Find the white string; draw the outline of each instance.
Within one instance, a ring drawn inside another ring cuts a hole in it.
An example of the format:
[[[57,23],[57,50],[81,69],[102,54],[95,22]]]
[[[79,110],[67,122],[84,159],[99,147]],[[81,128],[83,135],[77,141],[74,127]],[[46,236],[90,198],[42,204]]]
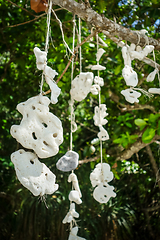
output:
[[[48,53],[49,43],[50,26],[51,13],[52,5],[52,0],[50,0],[49,3],[49,7],[47,15],[47,22],[46,20],[47,24],[47,30],[46,37],[45,48],[45,52]],[[40,87],[40,93],[42,96],[43,90],[44,76],[44,70],[43,70],[41,82]],[[45,70],[45,66],[48,64],[46,63],[45,63],[44,68]]]
[[[70,107],[71,105],[71,124],[70,139],[70,150],[72,150],[73,146],[73,135],[72,137],[73,131],[73,125],[74,109],[73,107],[74,101],[71,96]],[[75,21],[75,16],[74,14],[73,21],[73,38],[72,49],[74,53],[75,41],[75,24],[76,26]],[[74,67],[74,59],[73,57],[72,63],[71,78],[71,83],[73,79]]]
[[[82,55],[81,46],[79,47],[79,51],[80,65],[80,74],[82,71]],[[79,44],[81,44],[81,18],[79,18],[79,35],[78,36],[79,40]]]
[[[49,40],[50,26],[51,11],[52,7],[52,0],[50,0],[49,5],[49,7],[47,15],[47,30],[46,41],[45,48],[45,52],[48,53],[48,47],[49,49],[48,43],[49,45]]]
[[[103,148],[102,144],[102,140],[100,140],[100,151],[101,165],[101,170],[103,182],[104,183],[103,168],[103,153],[102,152]],[[101,102],[101,93],[99,90],[99,116],[100,122],[101,120],[101,112],[100,108]],[[99,41],[98,34],[96,34],[97,46],[97,52],[98,54],[99,46]],[[99,61],[97,61],[97,65],[99,65]],[[98,71],[98,78],[99,76],[99,69]],[[100,123],[101,126],[101,122]]]
[[[55,16],[55,17],[59,23],[61,32],[62,33],[62,37],[64,44],[71,54],[74,55],[74,51],[71,50],[66,42],[64,38],[64,34],[63,30],[62,23],[58,17],[57,16],[54,10],[52,8],[52,11]]]
[[[145,95],[150,98],[154,96],[154,95],[148,92],[143,89],[139,88],[130,87],[131,90],[139,90],[140,91]]]

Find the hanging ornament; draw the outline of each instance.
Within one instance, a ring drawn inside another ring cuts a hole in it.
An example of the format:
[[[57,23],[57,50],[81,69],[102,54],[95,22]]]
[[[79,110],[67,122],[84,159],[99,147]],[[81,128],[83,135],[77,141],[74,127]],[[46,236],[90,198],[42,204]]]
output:
[[[40,70],[44,70],[45,64],[46,66],[47,58],[47,52],[43,51],[42,51],[37,47],[34,48],[34,53],[36,57],[36,64],[38,69]]]
[[[94,113],[95,113],[93,117],[94,121],[94,125],[96,126],[103,125],[107,124],[108,120],[107,119],[103,119],[107,116],[108,116],[108,113],[106,112],[107,108],[106,109],[106,104],[100,104],[100,105],[95,107],[94,109]]]
[[[63,141],[63,130],[61,121],[53,114],[49,112],[49,108],[48,106],[50,102],[48,98],[41,95],[28,99],[26,102],[21,103],[17,105],[17,109],[23,116],[22,120],[20,125],[13,125],[11,128],[11,135],[24,147],[29,149],[33,149],[40,158],[47,158],[53,156],[57,154],[59,150],[59,146]]]
[[[68,182],[72,182],[72,186],[74,190],[71,191],[69,195],[69,199],[72,203],[72,201],[78,204],[81,204],[82,202],[82,200],[80,199],[82,196],[79,186],[77,176],[73,173],[71,173],[68,178]]]
[[[71,91],[70,89],[71,98],[77,101],[81,101],[86,98],[87,95],[90,91],[93,81],[93,73],[89,72],[83,73],[82,72],[77,76],[76,76],[74,80],[71,83]]]
[[[90,174],[90,178],[92,186],[95,187],[95,186],[101,184],[99,183],[103,183],[105,185],[109,182],[113,180],[113,174],[110,170],[110,165],[106,163],[98,163],[92,173]]]
[[[30,152],[26,152],[22,149],[19,150],[11,154],[11,161],[13,162],[15,169],[17,177],[23,186],[30,190],[34,196],[38,196],[38,195],[42,196],[45,194],[53,194],[58,188],[58,184],[55,184],[56,176],[51,172],[47,166],[39,161],[36,155],[36,154]]]
[[[108,182],[112,181],[113,177],[113,173],[110,171],[110,167],[109,164],[105,163],[100,163],[98,164],[97,164],[94,170],[90,175],[90,179],[93,187],[98,186],[94,189],[93,196],[95,199],[96,200],[101,203],[107,203],[111,197],[115,197],[116,195],[116,193],[114,191],[113,193],[114,187],[109,185]]]
[[[122,90],[121,93],[125,98],[126,100],[127,101],[133,104],[134,103],[136,102],[137,103],[140,101],[138,99],[141,95],[142,94],[138,92],[133,90],[131,87],[130,89]]]
[[[104,184],[102,183],[96,187],[93,193],[93,196],[95,200],[101,203],[107,203],[111,197],[116,197],[116,193],[112,190],[114,190],[114,187],[107,184],[106,186],[102,185]]]
[[[43,70],[43,73],[41,74],[44,74],[46,82],[49,86],[51,90],[51,102],[52,104],[56,104],[58,101],[58,99],[57,99],[60,94],[61,90],[53,80],[58,73],[54,70],[51,67],[47,66],[47,55],[46,51],[41,51],[37,46],[36,48],[35,46],[34,51],[36,57],[36,61],[37,67],[39,70]]]
[[[99,48],[96,54],[96,60],[98,63],[100,59],[105,52],[106,51],[102,48]]]
[[[79,185],[78,180],[76,174],[72,172],[69,176],[68,178],[68,182],[72,182],[72,185],[75,190],[79,193],[79,197],[81,198],[82,196]]]
[[[94,83],[99,85],[100,87],[104,86],[104,82],[103,78],[99,77],[100,76],[95,76],[94,81]]]
[[[154,46],[153,45],[149,45],[145,46],[146,47],[142,50],[140,50],[140,47],[137,52],[136,45],[132,43],[131,43],[130,47],[128,49],[130,56],[132,60],[135,59],[141,60],[154,50]]]
[[[100,86],[97,84],[95,84],[91,86],[90,91],[93,95],[98,95],[100,91]]]
[[[137,86],[138,82],[138,78],[137,74],[133,69],[133,68],[127,65],[126,64],[122,71],[122,76],[123,76],[127,86],[131,86],[133,87]]]
[[[56,164],[57,169],[58,169],[64,172],[68,172],[73,170],[77,168],[78,164],[79,154],[71,150],[69,150],[65,155],[60,158]]]
[[[126,85],[131,87],[130,89],[122,90],[121,93],[129,103],[132,103],[139,102],[138,98],[142,95],[138,92],[133,90],[133,86],[134,87],[136,87],[138,83],[138,76],[136,72],[133,69],[131,65],[132,60],[137,59],[141,60],[147,56],[147,55],[153,51],[154,53],[154,46],[150,45],[146,45],[143,49],[139,46],[137,46],[134,44],[132,42],[130,46],[126,46],[126,45],[122,47],[122,58],[123,56],[125,66],[124,67],[122,71],[122,76],[123,76],[126,83]],[[149,81],[153,81],[157,72],[157,69],[155,65],[155,67],[156,69],[151,73],[148,75],[147,79],[148,83]],[[135,90],[139,90],[140,91],[144,94],[149,97],[151,97],[151,95],[147,92],[144,90],[140,88],[134,88]],[[145,33],[147,32],[145,31],[144,31]],[[148,37],[146,36],[145,36],[146,38]]]
[[[87,239],[77,236],[78,231],[78,227],[77,226],[73,228],[72,227],[68,240],[85,240]]]
[[[94,170],[90,175],[90,177],[91,183],[93,187],[96,187],[93,192],[93,195],[94,199],[100,203],[107,203],[111,197],[115,197],[117,195],[113,192],[114,188],[115,187],[107,185],[109,184],[107,183],[113,179],[113,174],[110,170],[110,168],[109,164],[105,163],[103,163],[102,148],[102,142],[108,140],[109,136],[108,132],[104,129],[103,125],[105,125],[108,121],[108,120],[104,118],[108,115],[106,106],[106,104],[101,104],[101,101],[100,88],[98,92],[99,96],[99,106],[94,107],[94,118],[93,116],[94,121],[94,125],[99,127],[100,132],[97,134],[100,142],[100,147],[101,163],[97,164],[95,169]],[[94,83],[98,85],[99,87],[104,85],[104,83],[103,78],[99,78],[99,69],[98,71],[98,76],[95,77],[94,82]],[[97,66],[99,65],[99,61],[101,56],[100,52],[101,53],[105,52],[103,51],[98,49],[98,34],[97,37],[97,55],[96,53],[97,61]],[[97,143],[97,139],[96,139],[91,143],[93,144]]]
[[[98,65],[93,65],[91,68],[91,70],[96,70],[100,71],[101,70],[105,70],[107,68],[101,65],[97,64]]]
[[[71,223],[71,222],[76,220],[73,218],[79,218],[79,214],[75,211],[75,203],[72,203],[71,202],[69,211],[65,217],[62,222],[63,224],[67,223]]]
[[[156,94],[160,94],[160,88],[149,88],[148,91],[149,93]]]
[[[158,69],[156,69],[148,75],[146,81],[148,82],[152,82],[155,78],[156,74],[158,73]]]
[[[108,130],[106,130],[101,126],[99,126],[100,131],[97,135],[100,140],[100,141],[104,141],[109,140],[109,135],[107,131]]]

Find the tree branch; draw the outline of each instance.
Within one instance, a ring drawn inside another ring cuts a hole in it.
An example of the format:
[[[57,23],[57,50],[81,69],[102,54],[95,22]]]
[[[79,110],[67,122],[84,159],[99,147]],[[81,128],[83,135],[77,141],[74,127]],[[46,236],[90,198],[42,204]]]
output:
[[[132,157],[132,155],[138,152],[145,147],[159,139],[160,139],[160,136],[159,135],[155,135],[151,142],[149,143],[144,143],[141,141],[141,137],[134,143],[129,147],[131,148],[122,151],[116,159],[116,161],[121,160],[128,159]]]
[[[35,18],[28,21],[17,24],[13,25],[7,26],[7,28],[10,28],[19,26],[24,25],[37,20],[38,19],[43,16],[47,14],[45,13],[42,14],[35,17]]]
[[[148,146],[150,145],[146,146],[146,149],[149,156],[150,162],[152,166],[152,168],[156,177],[156,183],[158,184],[159,190],[160,188],[160,182],[159,169],[158,168],[152,152],[150,146]]]
[[[7,0],[8,2],[17,7],[25,11],[31,15],[34,15],[32,16],[37,17],[35,15],[26,9],[20,6],[9,0]]]
[[[104,30],[109,32],[110,35],[114,37],[117,36],[119,39],[129,41],[129,42],[137,44],[139,42],[139,44],[139,45],[143,47],[146,43],[146,36],[143,35],[145,34],[139,33],[139,37],[138,36],[137,32],[126,28],[118,24],[113,21],[108,19],[104,16],[102,16],[90,8],[86,8],[86,5],[83,3],[78,3],[73,0],[53,0],[53,4],[60,6],[76,15],[85,21],[89,23],[94,27],[102,31]],[[155,47],[155,50],[160,50],[160,41],[157,40],[152,38],[148,38],[148,42]],[[139,39],[140,36],[140,42]]]
[[[100,159],[100,156],[95,156],[97,157],[94,157],[82,160],[79,160],[79,165],[90,162],[98,161],[96,160]]]
[[[154,113],[158,113],[156,112],[154,107],[148,104],[143,105],[137,104],[135,103],[134,105],[124,104],[120,103],[119,98],[120,100],[119,96],[118,96],[110,90],[109,91],[109,95],[111,100],[118,104],[118,108],[119,108],[121,112],[124,112],[136,110],[142,110],[147,109]]]
[[[118,38],[113,36],[107,31],[103,31],[103,32],[105,35],[119,46],[122,47],[126,44],[120,40],[122,40],[123,39],[118,39]],[[146,57],[142,59],[143,62],[155,68],[155,63],[157,67],[160,71],[160,65],[154,62],[153,60]]]

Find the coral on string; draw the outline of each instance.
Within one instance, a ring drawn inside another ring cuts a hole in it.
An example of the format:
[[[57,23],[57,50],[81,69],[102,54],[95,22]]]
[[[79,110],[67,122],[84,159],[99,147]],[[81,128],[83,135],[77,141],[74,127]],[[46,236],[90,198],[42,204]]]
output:
[[[71,223],[71,222],[76,220],[73,218],[79,218],[79,214],[75,211],[75,203],[72,203],[71,202],[69,211],[65,217],[62,222],[63,224],[67,223]]]
[[[45,194],[53,194],[58,188],[58,184],[55,184],[56,177],[49,169],[46,165],[40,162],[35,154],[31,152],[27,152],[22,149],[19,150],[11,154],[11,161],[13,162],[17,176],[22,185],[31,191],[34,196],[38,196],[38,195],[42,196]]]
[[[77,101],[81,101],[86,98],[86,97],[90,91],[93,81],[93,73],[89,72],[84,73],[82,72],[77,76],[76,76],[74,80],[71,83],[71,91],[70,89],[71,98]]]
[[[59,150],[59,146],[63,141],[63,130],[61,121],[53,114],[49,112],[49,108],[48,106],[50,102],[49,98],[39,95],[29,99],[25,102],[18,104],[17,107],[18,111],[23,115],[22,121],[21,121],[20,125],[13,125],[11,128],[11,134],[17,141],[21,143],[22,146],[29,149],[33,149],[40,158],[47,158],[53,156],[57,154]]]
[[[134,103],[136,102],[137,104],[139,101],[139,99],[138,99],[141,95],[142,94],[138,92],[133,90],[132,88],[128,88],[130,89],[122,90],[121,93],[125,98],[127,102],[128,100],[128,102],[133,104]]]
[[[68,172],[73,170],[77,168],[78,164],[79,154],[71,150],[69,150],[65,155],[60,158],[56,164],[57,169],[58,169],[64,172]]]
[[[77,226],[73,228],[72,227],[68,240],[85,240],[87,239],[77,236],[78,231],[78,227]]]

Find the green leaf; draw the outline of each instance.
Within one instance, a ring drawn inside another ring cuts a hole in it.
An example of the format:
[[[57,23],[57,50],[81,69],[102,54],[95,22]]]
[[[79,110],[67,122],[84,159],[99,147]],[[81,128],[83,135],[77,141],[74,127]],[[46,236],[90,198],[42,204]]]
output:
[[[151,141],[155,135],[155,129],[151,128],[147,128],[145,132],[143,133],[142,137],[142,141],[145,143],[150,143]]]
[[[146,121],[145,121],[142,119],[135,119],[134,123],[136,123],[134,124],[140,127],[140,131],[141,129],[142,131],[147,124]]]
[[[156,121],[160,116],[160,114],[150,114],[149,118],[149,122],[154,123],[152,122],[156,122]]]
[[[127,122],[126,121],[126,126],[130,128],[132,128],[132,124]]]
[[[115,69],[114,71],[115,75],[118,75],[122,70],[122,66],[120,65],[118,65]]]
[[[159,119],[158,124],[157,134],[160,135],[160,121]]]

